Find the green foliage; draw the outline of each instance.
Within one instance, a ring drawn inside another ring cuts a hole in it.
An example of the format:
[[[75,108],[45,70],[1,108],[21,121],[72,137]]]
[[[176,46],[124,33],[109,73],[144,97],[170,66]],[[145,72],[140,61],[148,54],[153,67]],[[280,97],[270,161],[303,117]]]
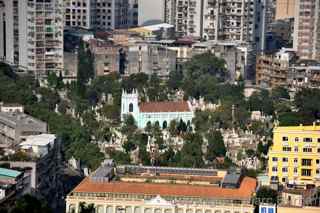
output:
[[[80,211],[78,212],[81,213],[95,213],[96,211],[95,212],[95,208],[94,204],[87,204],[83,202],[81,202],[79,206]]]
[[[242,168],[242,172],[243,176],[248,176],[249,177],[256,178],[258,175],[258,171],[254,169],[248,169],[244,168],[243,170]]]
[[[274,89],[273,89],[271,93],[271,98],[275,101],[279,101],[281,99],[290,99],[290,97],[289,93],[287,89],[283,87],[278,87]]]
[[[0,101],[8,103],[19,103],[24,105],[36,103],[37,99],[34,95],[32,91],[36,89],[37,85],[35,81],[34,81],[32,77],[28,77],[18,78],[15,74],[11,69],[10,67],[4,64],[0,64]]]
[[[294,102],[296,107],[302,118],[302,122],[305,123],[311,123],[315,120],[319,118],[320,100],[320,90],[318,89],[302,89],[296,94]]]
[[[36,198],[30,195],[24,195],[24,196],[18,199],[10,212],[13,213],[48,213],[52,212],[48,206],[44,201],[39,200]]]
[[[180,166],[194,168],[200,168],[204,166],[204,163],[202,158],[203,154],[202,149],[202,145],[203,141],[201,135],[197,134],[189,133],[185,136],[185,142],[181,150],[181,159],[178,164]]]
[[[124,119],[124,123],[121,129],[121,132],[126,135],[133,134],[137,129],[136,123],[134,117],[131,115],[126,115]]]
[[[10,69],[4,65],[0,65],[0,100],[9,103],[19,103],[25,105],[25,111],[32,116],[48,123],[49,131],[62,138],[63,142],[63,149],[67,158],[73,156],[81,160],[93,169],[97,167],[104,158],[97,145],[90,143],[90,134],[86,127],[82,127],[79,122],[67,115],[62,114],[60,115],[55,113],[54,111],[56,104],[61,102],[57,92],[46,88],[39,88],[37,82],[32,78],[15,76]],[[25,156],[18,152],[14,157],[23,160],[28,160]],[[41,101],[37,102],[34,92],[41,94]]]
[[[119,151],[113,150],[115,151],[112,151],[108,153],[111,159],[112,158],[117,164],[121,165],[122,164],[130,164],[131,161],[130,156],[128,153],[126,153]]]
[[[256,194],[256,201],[259,203],[268,203],[273,204],[277,203],[278,195],[277,191],[274,190],[270,188],[266,187],[260,187]]]
[[[145,146],[140,146],[139,149],[139,153],[138,155],[140,160],[143,165],[151,165],[151,159],[149,153],[147,151]]]
[[[248,103],[249,103],[249,107],[251,111],[260,111],[268,115],[272,115],[274,110],[273,103],[273,102],[268,91],[267,90],[263,90],[259,92],[254,92],[250,97]]]
[[[223,138],[220,131],[211,131],[207,136],[208,142],[206,158],[207,160],[212,161],[217,157],[225,157],[226,152],[226,148],[224,144]]]
[[[91,53],[90,50],[85,47],[85,43],[81,40],[79,47],[78,54],[78,64],[77,83],[77,93],[80,97],[84,97],[86,92],[86,85],[89,81],[89,79],[93,79],[95,73],[94,72],[94,57]]]
[[[179,70],[174,70],[176,71],[171,71],[169,75],[169,79],[167,83],[168,87],[172,90],[174,90],[178,89],[182,86],[183,80],[183,73]]]

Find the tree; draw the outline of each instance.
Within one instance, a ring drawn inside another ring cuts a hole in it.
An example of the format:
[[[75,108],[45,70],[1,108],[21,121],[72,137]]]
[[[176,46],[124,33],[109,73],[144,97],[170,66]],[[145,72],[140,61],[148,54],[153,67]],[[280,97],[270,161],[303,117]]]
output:
[[[249,158],[254,157],[255,153],[255,151],[251,149],[247,149],[246,152],[246,154]]]
[[[81,202],[79,206],[80,210],[79,213],[95,213],[95,209],[94,204],[85,205],[87,204],[83,202]]]
[[[139,158],[142,164],[145,165],[151,165],[151,159],[149,153],[147,151],[145,146],[140,146],[139,149]]]
[[[263,90],[259,92],[254,92],[250,97],[248,102],[249,104],[250,111],[260,111],[266,114],[271,115],[272,115],[274,110],[273,107],[273,102],[268,91],[267,90]]]
[[[177,164],[180,166],[192,168],[201,168],[204,164],[202,157],[203,156],[202,149],[202,145],[203,141],[201,135],[197,134],[189,133],[185,136],[185,142],[181,150],[180,162]]]
[[[178,134],[177,127],[177,121],[176,120],[172,120],[171,122],[170,120],[169,129],[170,135],[173,137],[177,135]]]
[[[12,209],[10,212],[13,213],[44,213],[44,212],[48,213],[52,212],[51,210],[45,202],[36,198],[32,196],[27,194],[17,200]]]
[[[211,131],[207,136],[208,142],[206,158],[207,160],[212,161],[217,157],[225,157],[226,152],[226,148],[224,144],[223,138],[220,131]]]
[[[277,87],[273,89],[271,93],[271,97],[273,100],[274,101],[279,101],[281,99],[290,99],[290,97],[289,93],[287,89],[283,87]]]
[[[85,44],[81,39],[79,46],[78,55],[78,64],[77,83],[77,93],[80,97],[84,97],[86,92],[86,85],[89,81],[89,79],[93,79],[94,75],[94,57],[91,53],[89,49],[86,49]]]
[[[124,120],[124,124],[121,130],[122,133],[127,134],[125,135],[131,134],[135,132],[137,128],[134,117],[132,115],[128,115],[126,116],[125,116]]]
[[[183,78],[183,73],[179,70],[174,70],[176,71],[171,71],[169,75],[169,79],[167,83],[168,87],[173,90],[179,89],[181,87]]]
[[[294,102],[296,107],[298,111],[301,116],[301,122],[306,124],[311,123],[315,120],[320,118],[320,90],[318,89],[301,89],[295,96]]]
[[[108,153],[111,159],[112,158],[117,164],[121,165],[122,164],[130,164],[131,162],[130,155],[127,153],[126,153],[119,151],[113,150],[115,151],[112,151],[108,152]]]
[[[259,187],[261,188],[257,191],[255,199],[256,199],[256,202],[254,202],[258,204],[261,203],[265,203],[276,204],[278,201],[278,195],[277,191],[274,190],[270,188],[266,187]]]

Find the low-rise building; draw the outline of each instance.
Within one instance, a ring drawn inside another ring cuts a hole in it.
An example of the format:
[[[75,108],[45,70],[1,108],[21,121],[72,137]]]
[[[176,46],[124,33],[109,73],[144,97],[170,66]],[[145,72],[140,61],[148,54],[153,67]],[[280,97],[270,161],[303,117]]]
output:
[[[27,136],[25,140],[21,143],[19,145],[21,149],[29,153],[38,157],[41,157],[47,154],[53,148],[56,138],[56,136],[52,134],[40,134],[42,135],[37,135]]]
[[[5,144],[9,146],[17,144],[24,140],[26,136],[32,135],[36,135],[44,133],[47,133],[47,125],[46,123],[35,118],[29,115],[22,113],[17,113],[13,112],[9,113],[0,112],[0,143]]]
[[[127,115],[132,115],[136,123],[139,128],[145,128],[149,124],[156,124],[161,128],[165,129],[169,126],[171,121],[175,120],[179,122],[181,120],[185,122],[188,126],[191,125],[192,120],[194,116],[194,111],[190,102],[188,101],[166,102],[151,102],[139,103],[139,95],[137,90],[133,89],[132,93],[128,93],[124,90],[122,94],[121,105],[121,120],[124,121]]]
[[[254,208],[250,201],[256,188],[256,182],[255,178],[235,176],[229,179],[232,186],[227,188],[220,186],[221,181],[225,174],[220,174],[218,170],[208,169],[200,169],[161,167],[133,166],[116,166],[102,165],[99,169],[90,176],[86,178],[72,191],[68,195],[66,199],[66,213],[78,212],[81,203],[90,204],[94,204],[95,212],[102,213],[203,213],[234,212],[245,213],[252,213]]]

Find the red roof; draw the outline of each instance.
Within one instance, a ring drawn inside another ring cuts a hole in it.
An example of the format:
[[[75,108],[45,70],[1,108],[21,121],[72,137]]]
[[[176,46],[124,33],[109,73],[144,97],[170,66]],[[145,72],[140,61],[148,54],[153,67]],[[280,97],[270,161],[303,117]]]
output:
[[[139,107],[141,112],[189,112],[191,111],[189,107],[188,102],[184,101],[179,101],[181,102],[149,102],[141,103]]]
[[[213,186],[209,186],[174,184],[143,183],[123,182],[118,181],[104,182],[94,182],[89,179],[91,178],[85,178],[72,192],[97,193],[119,193],[138,194],[149,195],[172,196],[181,196],[198,197],[209,198],[232,199],[250,199],[256,188],[256,179],[248,177],[245,177],[241,183],[240,188],[236,189],[221,188]]]

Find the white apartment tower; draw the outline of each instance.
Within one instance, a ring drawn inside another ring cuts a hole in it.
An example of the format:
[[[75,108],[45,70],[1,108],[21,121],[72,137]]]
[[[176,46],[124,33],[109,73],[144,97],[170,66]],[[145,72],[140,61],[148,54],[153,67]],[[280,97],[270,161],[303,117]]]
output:
[[[63,0],[2,0],[0,4],[0,58],[8,63],[32,72],[39,78],[43,78],[50,72],[58,73],[63,71]]]
[[[302,59],[313,59],[320,60],[320,0],[297,0],[295,6],[296,6],[295,11],[295,16],[294,37],[294,41],[293,43],[294,47],[297,51],[298,56]]]
[[[203,0],[204,5],[203,8],[203,33],[202,37],[208,40],[232,41],[256,43],[259,49],[263,49],[263,44],[264,36],[263,36],[265,24],[265,8],[264,10],[265,1],[245,0]]]
[[[233,41],[242,43],[249,42],[255,44],[257,50],[264,50],[264,39],[266,16],[266,4],[268,0],[182,0],[139,0],[139,24],[143,24],[141,20],[145,23],[152,20],[156,20],[168,23],[174,25],[175,27],[177,37],[190,36],[201,38],[206,40],[227,41]]]
[[[128,10],[130,9],[128,0],[65,0],[65,26],[70,27],[78,27],[86,29],[97,29],[106,30],[126,28],[128,27],[128,21],[129,17]],[[136,8],[132,8],[130,11],[133,15]],[[133,2],[130,0],[130,2],[135,3]]]

